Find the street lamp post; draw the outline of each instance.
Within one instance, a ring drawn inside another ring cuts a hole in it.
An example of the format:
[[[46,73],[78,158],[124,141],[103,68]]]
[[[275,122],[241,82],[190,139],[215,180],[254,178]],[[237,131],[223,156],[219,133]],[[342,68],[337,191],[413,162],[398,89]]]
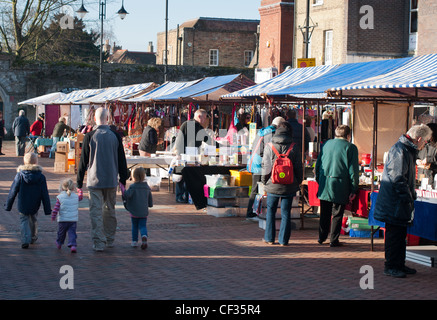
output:
[[[101,0],[99,4],[99,14],[101,31],[100,36],[100,50],[99,71],[99,88],[102,88],[103,66],[103,22],[106,17],[106,0]],[[125,18],[128,13],[125,9],[124,6],[124,0],[122,0],[122,7],[117,13],[122,20]],[[82,20],[84,17],[88,12],[85,8],[82,0],[82,4],[80,8],[76,11],[79,15]]]
[[[168,66],[168,0],[166,0],[166,9],[165,28],[165,53],[164,60],[165,58],[164,76],[164,82],[168,81],[167,80]]]

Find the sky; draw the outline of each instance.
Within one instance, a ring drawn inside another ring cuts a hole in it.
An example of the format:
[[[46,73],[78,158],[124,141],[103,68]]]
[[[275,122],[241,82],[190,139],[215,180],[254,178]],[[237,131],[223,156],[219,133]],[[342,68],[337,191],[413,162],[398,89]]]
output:
[[[118,17],[117,12],[121,7],[122,0],[107,0],[106,17],[104,24],[104,28],[108,33],[112,34],[111,43],[115,40],[117,45],[121,45],[123,49],[131,51],[147,51],[149,42],[152,41],[155,51],[157,46],[157,33],[165,31],[166,0],[124,0],[124,6],[128,14],[123,21]],[[168,0],[168,29],[171,30],[176,28],[178,24],[200,17],[251,19],[259,20],[260,18],[258,9],[262,0]],[[99,13],[99,1],[93,0],[84,0],[84,6],[90,12],[85,16],[84,21],[87,27],[100,30]],[[78,5],[72,7],[76,11],[80,6],[81,2],[77,1]]]

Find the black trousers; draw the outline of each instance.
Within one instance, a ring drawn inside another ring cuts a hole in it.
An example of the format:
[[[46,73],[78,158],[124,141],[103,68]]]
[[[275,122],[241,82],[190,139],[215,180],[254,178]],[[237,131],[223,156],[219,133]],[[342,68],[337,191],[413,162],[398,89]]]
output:
[[[405,267],[406,250],[406,246],[407,226],[399,226],[387,223],[385,223],[385,269],[396,269],[401,270]]]
[[[254,213],[253,212],[253,206],[255,199],[256,196],[258,192],[258,182],[262,181],[261,180],[261,175],[259,174],[252,174],[252,182],[251,193],[249,199],[247,210],[246,217],[253,217],[257,215]]]
[[[343,217],[346,204],[338,204],[324,200],[320,200],[321,213],[319,222],[319,239],[324,242],[327,238],[330,231],[330,242],[333,243],[338,242],[341,230]]]

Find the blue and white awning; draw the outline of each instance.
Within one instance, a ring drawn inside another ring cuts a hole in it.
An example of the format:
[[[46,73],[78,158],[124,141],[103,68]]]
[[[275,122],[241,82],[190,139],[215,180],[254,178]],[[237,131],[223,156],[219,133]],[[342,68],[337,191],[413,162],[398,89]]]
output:
[[[86,98],[91,97],[104,91],[106,89],[84,89],[82,90],[77,90],[73,91],[61,98],[46,104],[75,104],[75,102]]]
[[[339,65],[330,65],[328,66],[322,66],[307,68],[298,68],[290,69],[273,78],[259,84],[231,93],[222,96],[222,98],[232,98],[247,97],[245,98],[253,97],[257,97],[265,95],[269,96],[273,92],[295,85],[296,85],[318,78],[338,66]]]
[[[74,104],[103,104],[111,101],[115,101],[124,98],[128,98],[145,91],[146,90],[151,89],[156,85],[152,82],[147,82],[149,83],[144,83],[132,85],[117,87],[113,87],[107,88],[102,92],[96,95],[80,100],[76,100]]]
[[[337,65],[325,73],[315,78],[296,85],[286,87],[282,89],[271,92],[269,96],[289,96],[301,98],[323,98],[327,97],[326,91],[335,86],[340,86],[372,77],[383,75],[399,68],[409,61],[409,58],[404,58],[402,59],[395,59],[345,64]]]
[[[369,77],[360,81],[350,82],[341,86],[332,86],[328,91],[337,92],[341,91],[341,95],[354,96],[366,96],[389,97],[414,97],[419,98],[428,97],[433,98],[437,97],[437,54],[431,54],[407,58],[405,58],[405,63],[392,71]]]
[[[238,77],[240,77],[240,74],[233,74],[229,75],[210,77],[203,78],[192,85],[182,88],[171,93],[154,98],[155,101],[176,101],[190,98],[194,99],[211,94],[216,91],[222,88],[233,81]]]
[[[198,82],[200,80],[193,80],[195,81],[181,82],[167,82],[156,88],[144,94],[135,97],[129,98],[123,98],[118,101],[125,102],[133,102],[131,103],[140,102],[150,102],[162,96],[171,94],[174,92],[190,86]]]
[[[57,100],[63,98],[66,94],[59,92],[55,92],[53,93],[52,93],[40,96],[23,101],[19,102],[18,105],[31,105],[35,106],[47,104],[52,104],[52,102]]]

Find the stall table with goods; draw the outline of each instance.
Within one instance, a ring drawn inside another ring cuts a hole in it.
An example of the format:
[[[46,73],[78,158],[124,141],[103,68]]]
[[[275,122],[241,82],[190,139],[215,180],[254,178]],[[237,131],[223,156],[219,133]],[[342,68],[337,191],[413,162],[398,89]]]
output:
[[[130,170],[136,166],[141,166],[145,168],[153,168],[162,169],[167,171],[174,158],[173,156],[164,154],[152,154],[152,157],[138,156],[133,156],[127,155],[126,158],[127,165]],[[159,190],[160,185],[161,181],[161,176],[159,175],[155,177],[146,177],[149,185],[151,186],[152,190]],[[170,191],[170,187],[171,183],[170,181],[171,177],[169,176],[168,190]]]
[[[221,175],[223,180],[227,176],[231,177],[231,171],[241,172],[239,170],[246,168],[242,165],[186,165],[182,166],[176,166],[173,172],[182,176],[193,203],[198,211],[199,210],[208,207],[208,199],[205,195],[205,185],[207,185],[207,180],[206,176]],[[244,179],[243,185],[251,186],[251,174],[247,172],[242,172]],[[210,188],[214,191],[218,186],[213,185],[213,182],[210,182]],[[233,186],[230,178],[227,186]],[[239,182],[236,181],[234,186],[239,186]],[[248,176],[250,179],[250,185],[248,182]],[[213,181],[212,177],[209,181]],[[224,188],[224,185],[220,186]]]
[[[40,157],[49,157],[50,150],[52,146],[53,142],[54,141],[50,138],[37,138],[35,141],[35,148]]]

